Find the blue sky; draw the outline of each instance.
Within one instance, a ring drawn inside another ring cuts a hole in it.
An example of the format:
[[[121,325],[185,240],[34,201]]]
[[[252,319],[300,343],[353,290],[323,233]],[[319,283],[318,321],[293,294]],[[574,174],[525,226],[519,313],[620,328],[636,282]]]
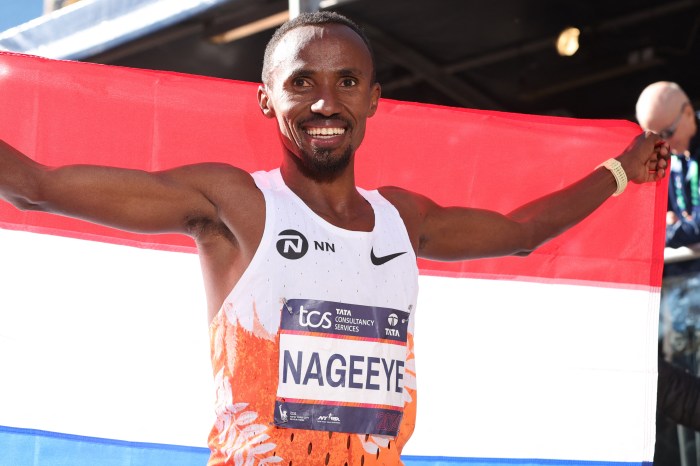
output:
[[[43,0],[0,0],[0,32],[35,18],[43,14]]]

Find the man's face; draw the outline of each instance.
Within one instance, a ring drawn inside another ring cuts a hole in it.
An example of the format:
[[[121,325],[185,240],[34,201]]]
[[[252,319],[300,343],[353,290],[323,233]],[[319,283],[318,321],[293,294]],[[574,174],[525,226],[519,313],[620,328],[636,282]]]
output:
[[[679,102],[675,102],[657,113],[654,119],[649,122],[649,129],[658,133],[666,139],[674,153],[681,154],[688,150],[690,141],[695,134],[697,130],[694,112],[691,104],[685,100]]]
[[[261,86],[258,92],[260,106],[266,116],[277,119],[282,142],[287,150],[301,161],[303,165],[313,173],[323,175],[333,174],[345,168],[364,137],[366,119],[375,113],[380,93],[379,85],[372,82],[373,67],[369,52],[361,38],[348,27],[336,24],[300,27],[287,32],[273,52],[268,82]]]
[[[697,129],[695,114],[692,106],[689,103],[683,110],[677,127],[672,137],[669,138],[669,143],[671,147],[676,149],[678,153],[685,153],[689,148],[691,140],[696,133]]]

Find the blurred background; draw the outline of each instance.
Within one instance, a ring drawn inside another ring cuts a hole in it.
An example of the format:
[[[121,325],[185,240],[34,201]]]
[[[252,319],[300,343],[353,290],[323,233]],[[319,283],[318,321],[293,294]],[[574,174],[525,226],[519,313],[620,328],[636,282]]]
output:
[[[299,7],[333,9],[349,16],[365,28],[374,44],[384,97],[453,106],[589,118],[634,118],[634,105],[641,90],[649,83],[664,79],[678,82],[699,109],[700,79],[698,28],[700,19],[700,2],[693,0],[593,0],[577,1],[535,0],[526,2],[515,0],[478,1],[470,0],[293,0]],[[273,29],[288,17],[290,6],[287,0],[185,0],[176,2],[147,0],[2,0],[0,12],[0,48],[41,55],[133,67],[175,71],[259,82],[262,51]],[[41,19],[10,29],[44,13],[52,13]],[[556,42],[562,33],[561,45],[558,51]]]
[[[452,106],[582,118],[620,118],[634,121],[637,97],[648,84],[661,80],[676,81],[686,92],[694,109],[700,108],[700,0],[496,0],[487,2],[470,0],[64,0],[0,0],[0,50],[131,67],[171,71],[259,82],[263,49],[274,28],[299,11],[330,9],[351,17],[364,28],[372,41],[377,61],[377,74],[385,98]],[[694,245],[668,250],[662,299],[659,344],[663,357],[697,375],[700,365],[700,246]],[[660,417],[658,423],[656,465],[700,466],[700,435]]]

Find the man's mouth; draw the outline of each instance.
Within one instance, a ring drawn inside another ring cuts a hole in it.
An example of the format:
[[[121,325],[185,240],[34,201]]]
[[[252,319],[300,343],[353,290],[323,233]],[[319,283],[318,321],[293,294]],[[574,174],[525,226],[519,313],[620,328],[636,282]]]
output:
[[[346,129],[337,127],[335,128],[330,128],[324,127],[322,128],[306,128],[305,131],[307,134],[313,137],[336,136],[345,134]]]

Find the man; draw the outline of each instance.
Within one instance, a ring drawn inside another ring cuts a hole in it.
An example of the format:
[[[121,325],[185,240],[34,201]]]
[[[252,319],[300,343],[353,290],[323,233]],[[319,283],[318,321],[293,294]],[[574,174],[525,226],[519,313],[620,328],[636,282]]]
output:
[[[279,28],[267,46],[258,98],[263,115],[277,120],[283,160],[278,171],[250,174],[229,165],[201,164],[152,173],[94,166],[43,167],[3,143],[0,149],[0,196],[20,208],[43,210],[137,232],[177,232],[193,236],[199,250],[211,324],[212,358],[217,389],[216,422],[210,435],[211,465],[254,463],[361,465],[396,465],[415,424],[416,397],[412,377],[412,337],[417,289],[416,256],[439,260],[459,260],[506,255],[524,255],[586,217],[612,195],[622,193],[628,179],[635,183],[654,182],[664,177],[669,149],[656,134],[640,134],[622,154],[563,190],[530,203],[506,215],[477,209],[442,207],[423,196],[392,186],[369,192],[356,188],[354,174],[355,152],[363,140],[366,120],[376,112],[380,94],[369,44],[355,24],[332,12],[301,16]],[[313,240],[334,250],[332,259],[309,248]]]
[[[660,81],[651,84],[642,91],[636,105],[636,116],[641,128],[657,133],[669,143],[672,153],[669,187],[669,207],[667,215],[667,247],[677,247],[700,242],[700,195],[698,179],[698,154],[697,121],[694,109],[688,97],[678,84],[666,81]]]
[[[641,93],[636,104],[636,116],[641,128],[659,133],[669,144],[671,151],[671,165],[669,185],[669,208],[667,214],[667,247],[677,247],[700,242],[700,207],[698,185],[698,144],[696,115],[689,98],[678,84],[666,81],[660,81],[648,85]],[[675,429],[669,429],[668,420],[694,430],[700,430],[700,380],[687,371],[666,361],[663,357],[659,357],[657,401],[657,447],[655,451],[655,462],[675,454],[676,446],[669,448],[663,440],[668,437],[677,443]],[[687,299],[680,300],[679,295],[686,295],[687,289],[695,284],[677,281],[669,288],[666,283],[662,300],[662,312],[671,314],[672,325],[665,329],[665,340],[672,338],[672,333],[679,331],[683,334],[690,311],[686,308],[693,303]],[[686,270],[682,265],[676,265],[677,270]],[[673,274],[666,268],[666,276]]]

